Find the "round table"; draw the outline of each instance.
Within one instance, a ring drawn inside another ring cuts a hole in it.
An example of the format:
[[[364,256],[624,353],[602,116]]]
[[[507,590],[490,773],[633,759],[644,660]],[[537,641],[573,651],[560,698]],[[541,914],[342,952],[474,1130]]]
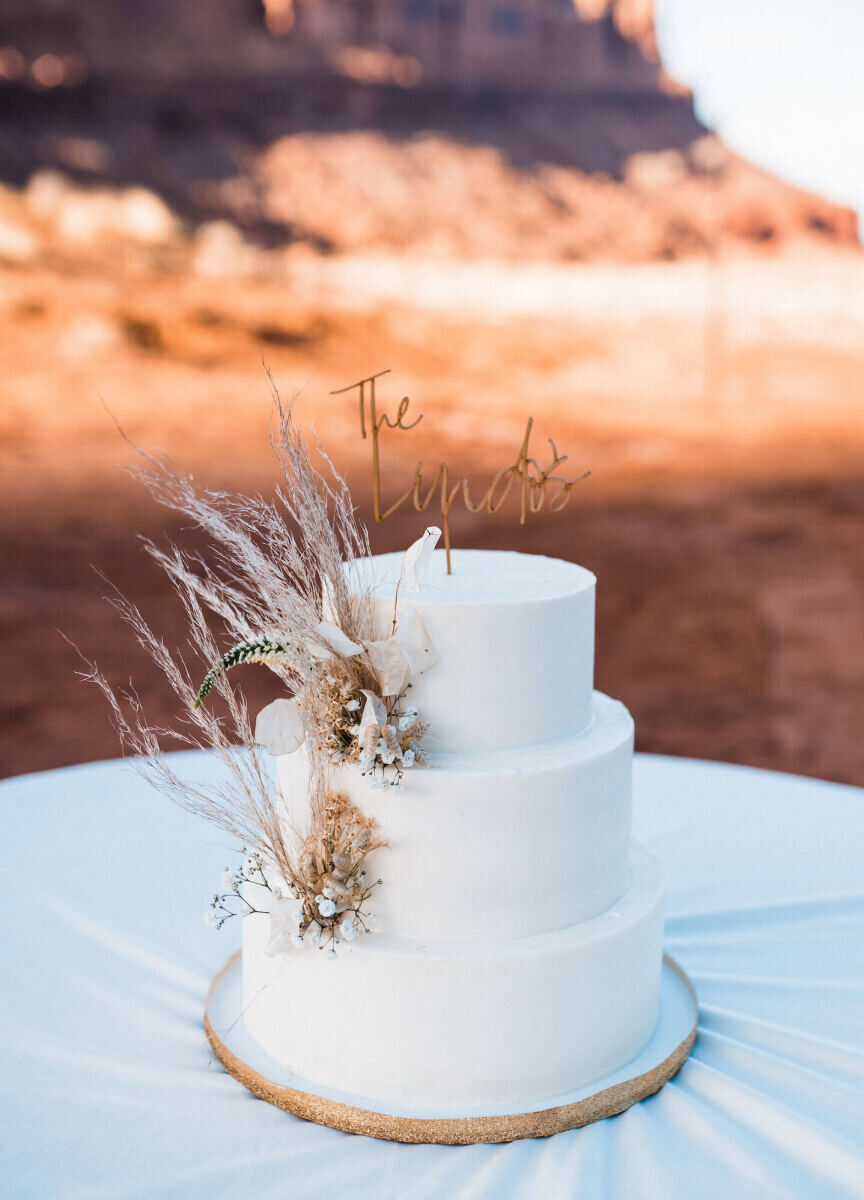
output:
[[[637,755],[635,766],[634,834],[661,859],[668,886],[667,949],[688,973],[700,996],[700,1028],[694,1053],[663,1091],[614,1118],[543,1140],[459,1147],[397,1144],[348,1135],[302,1121],[253,1098],[213,1062],[201,1019],[210,980],[239,940],[238,921],[218,933],[204,926],[207,903],[240,849],[211,827],[171,805],[123,762],[97,763],[8,780],[1,784],[4,985],[0,994],[0,1195],[41,1200],[112,1197],[254,1198],[524,1200],[571,1197],[675,1200],[864,1197],[864,790],[728,765]],[[172,756],[190,779],[216,778],[220,766],[206,754]]]

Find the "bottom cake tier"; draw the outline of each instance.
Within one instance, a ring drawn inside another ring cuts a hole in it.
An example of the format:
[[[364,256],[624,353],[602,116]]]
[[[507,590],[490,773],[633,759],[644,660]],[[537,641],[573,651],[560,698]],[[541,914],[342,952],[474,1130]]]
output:
[[[265,956],[269,919],[259,913],[243,920],[243,1016],[249,1034],[278,1064],[323,1087],[348,1092],[388,1105],[459,1107],[480,1112],[485,1105],[520,1103],[528,1110],[598,1079],[630,1061],[650,1039],[657,1021],[663,937],[663,890],[655,861],[642,847],[634,846],[630,887],[613,907],[592,919],[558,931],[531,937],[485,943],[433,943],[373,934],[339,948],[336,955],[305,948],[272,958]]]

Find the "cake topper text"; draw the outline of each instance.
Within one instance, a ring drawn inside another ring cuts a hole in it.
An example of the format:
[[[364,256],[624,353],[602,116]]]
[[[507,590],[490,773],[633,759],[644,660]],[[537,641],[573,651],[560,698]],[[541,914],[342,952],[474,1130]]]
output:
[[[390,371],[385,370],[330,393],[336,396],[358,389],[361,436],[372,439],[373,510],[376,522],[382,522],[410,500],[416,512],[426,512],[438,492],[448,574],[452,573],[449,516],[454,503],[460,495],[467,511],[474,513],[484,510],[491,514],[498,512],[517,483],[520,497],[520,523],[524,524],[529,513],[539,513],[546,504],[551,512],[561,511],[568,504],[574,485],[590,475],[588,470],[573,480],[553,473],[567,460],[567,455],[559,455],[554,441],[549,438],[553,460],[545,466],[528,453],[534,418],[528,417],[523,439],[515,461],[497,471],[487,489],[477,502],[473,501],[467,477],[451,479],[447,461],[440,462],[424,493],[423,460],[416,464],[412,481],[408,488],[385,509],[382,504],[381,484],[380,434],[383,427],[405,431],[415,428],[422,418],[422,413],[412,421],[407,420],[410,401],[406,395],[401,400],[393,420],[387,412],[377,413],[375,382]]]

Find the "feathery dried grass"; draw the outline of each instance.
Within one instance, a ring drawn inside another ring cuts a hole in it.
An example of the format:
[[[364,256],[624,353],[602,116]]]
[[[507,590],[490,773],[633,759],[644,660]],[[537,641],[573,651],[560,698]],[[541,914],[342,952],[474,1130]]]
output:
[[[321,645],[315,630],[325,613],[353,640],[371,637],[372,609],[368,589],[348,590],[343,569],[345,559],[370,556],[367,530],[357,521],[346,485],[320,447],[329,476],[315,469],[306,443],[294,421],[291,405],[282,402],[268,373],[275,404],[271,440],[283,477],[274,501],[200,489],[165,461],[135,447],[147,464],[132,469],[158,502],[188,517],[211,538],[209,561],[171,544],[166,551],[148,541],[145,548],[167,574],[184,606],[191,643],[209,669],[222,655],[212,623],[215,617],[234,641],[276,635],[292,647],[291,663],[268,663],[292,691],[315,682],[321,671],[321,660],[308,649]],[[102,689],[124,748],[136,756],[136,765],[157,788],[182,807],[204,817],[274,864],[288,881],[303,882],[280,819],[277,788],[269,772],[266,752],[256,746],[246,702],[222,671],[212,685],[225,702],[222,716],[206,706],[194,707],[198,689],[185,663],[153,632],[138,608],[117,592],[109,599],[179,697],[185,714],[177,730],[149,726],[136,693],[132,687],[118,696],[101,671],[90,661],[85,677]],[[163,755],[166,738],[179,746],[213,751],[229,770],[225,785],[198,786],[180,777]],[[327,760],[316,749],[317,736],[309,736],[311,831],[325,828],[327,819]],[[340,658],[335,667],[360,687],[369,684],[363,664]]]

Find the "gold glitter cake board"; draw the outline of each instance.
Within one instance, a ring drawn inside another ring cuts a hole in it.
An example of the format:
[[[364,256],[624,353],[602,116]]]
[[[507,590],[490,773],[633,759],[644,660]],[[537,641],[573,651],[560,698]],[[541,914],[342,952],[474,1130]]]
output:
[[[691,1052],[697,1033],[698,1009],[695,992],[685,972],[670,956],[664,956],[658,1026],[648,1046],[624,1068],[568,1097],[557,1097],[552,1106],[528,1112],[503,1111],[486,1115],[444,1116],[421,1116],[382,1111],[382,1105],[355,1097],[345,1097],[292,1075],[265,1054],[246,1033],[241,1014],[240,953],[233,954],[211,984],[203,1021],[213,1053],[225,1070],[258,1098],[301,1118],[347,1132],[408,1143],[468,1144],[505,1142],[524,1138],[545,1137],[619,1114],[657,1091],[676,1074]]]

